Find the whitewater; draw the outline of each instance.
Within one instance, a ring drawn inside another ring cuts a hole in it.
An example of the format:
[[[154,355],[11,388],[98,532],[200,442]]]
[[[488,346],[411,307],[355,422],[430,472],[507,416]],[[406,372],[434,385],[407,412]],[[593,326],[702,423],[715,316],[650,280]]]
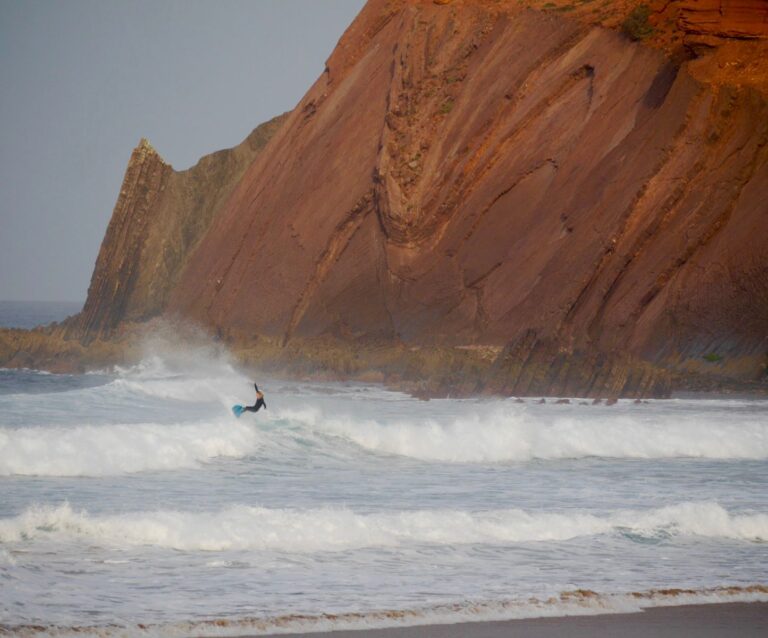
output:
[[[594,405],[574,398],[569,405],[496,398],[423,401],[376,386],[258,379],[269,409],[235,419],[230,405],[254,401],[252,383],[220,348],[175,346],[153,350],[136,366],[83,375],[57,375],[28,370],[0,370],[0,634],[129,636],[236,635],[637,610],[652,605],[768,599],[768,401],[745,399],[686,399]]]

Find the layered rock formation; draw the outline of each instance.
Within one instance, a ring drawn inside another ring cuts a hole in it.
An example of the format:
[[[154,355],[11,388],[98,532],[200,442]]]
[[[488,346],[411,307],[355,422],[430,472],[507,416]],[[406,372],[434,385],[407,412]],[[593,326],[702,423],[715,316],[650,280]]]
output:
[[[328,63],[328,69],[285,123],[268,155],[254,163],[202,244],[171,298],[172,309],[225,332],[251,331],[286,340],[299,336],[382,337],[416,344],[487,345],[547,354],[516,354],[536,369],[538,391],[562,375],[565,362],[598,351],[609,361],[618,356],[650,361],[697,360],[711,351],[738,360],[746,375],[757,374],[766,345],[766,269],[765,175],[768,113],[764,97],[748,89],[709,90],[663,56],[608,30],[588,27],[549,13],[502,11],[496,3],[451,5],[369,3]],[[508,385],[523,391],[531,389],[514,378]],[[591,387],[580,372],[577,388]],[[567,377],[557,387],[571,388]]]
[[[652,5],[653,36],[644,43],[632,42],[619,28],[638,2],[618,2],[614,14],[589,3],[531,3],[538,11],[510,2],[371,0],[342,38],[318,81],[278,128],[261,153],[207,181],[208,171],[179,178],[145,144],[136,149],[101,253],[84,313],[68,326],[71,338],[86,339],[156,315],[193,320],[227,341],[252,362],[304,371],[308,358],[332,372],[382,375],[381,379],[435,380],[432,390],[518,394],[663,395],[673,386],[717,387],[721,383],[761,383],[768,350],[768,109],[763,76],[746,66],[722,67],[748,50],[727,48],[737,26],[743,33],[758,15],[724,13],[717,32],[725,47],[691,62],[679,23],[704,25],[703,2]],[[188,205],[201,191],[207,194],[192,215]],[[757,37],[747,45],[757,51],[766,44]]]
[[[681,26],[690,33],[728,38],[768,38],[768,3],[764,0],[689,0],[681,3]]]
[[[205,233],[235,184],[278,129],[285,116],[280,116],[258,127],[237,147],[205,156],[192,168],[177,173],[163,160],[147,140],[142,139],[131,155],[117,202],[98,256],[84,309],[77,318],[67,324],[67,336],[88,340],[111,335],[121,322],[137,322],[156,316],[164,310],[170,291],[174,288],[188,257]]]

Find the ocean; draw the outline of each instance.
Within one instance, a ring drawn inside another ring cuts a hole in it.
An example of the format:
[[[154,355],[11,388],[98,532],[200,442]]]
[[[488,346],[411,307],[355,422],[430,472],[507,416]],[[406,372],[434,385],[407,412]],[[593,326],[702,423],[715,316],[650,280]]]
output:
[[[29,329],[41,325],[45,325],[55,321],[59,322],[66,318],[79,312],[83,306],[83,302],[65,301],[50,302],[42,301],[16,301],[0,300],[0,327]]]
[[[29,370],[0,370],[0,636],[136,636],[235,635],[629,611],[649,606],[768,599],[768,400],[680,399],[608,405],[574,400],[569,404],[495,398],[423,401],[372,385],[285,381],[256,375],[269,408],[235,419],[230,406],[254,401],[253,383],[220,347],[150,341],[140,365],[79,375],[57,375]]]

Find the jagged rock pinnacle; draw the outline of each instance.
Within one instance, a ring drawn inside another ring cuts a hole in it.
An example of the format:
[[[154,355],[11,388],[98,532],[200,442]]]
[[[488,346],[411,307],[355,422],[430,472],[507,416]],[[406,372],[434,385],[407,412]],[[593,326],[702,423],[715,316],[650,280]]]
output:
[[[166,163],[162,157],[146,137],[142,137],[139,143],[136,148],[136,152],[140,153],[142,157],[149,155],[154,155],[161,159],[162,163]]]

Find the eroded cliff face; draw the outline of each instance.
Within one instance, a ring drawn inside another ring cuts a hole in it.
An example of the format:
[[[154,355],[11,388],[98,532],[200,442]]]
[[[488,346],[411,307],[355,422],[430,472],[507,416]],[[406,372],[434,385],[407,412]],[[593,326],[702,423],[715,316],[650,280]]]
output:
[[[256,333],[283,340],[333,334],[343,338],[377,338],[419,344],[502,347],[497,365],[506,369],[503,388],[518,391],[591,391],[608,369],[613,392],[640,391],[659,382],[645,363],[699,362],[710,352],[730,362],[730,373],[755,378],[763,365],[768,331],[768,228],[766,207],[768,116],[765,96],[754,88],[703,84],[691,77],[685,65],[613,31],[552,13],[516,9],[516,3],[370,2],[329,59],[327,70],[288,119],[265,155],[251,166],[198,249],[171,296],[171,309],[228,334]]]
[[[371,0],[342,38],[318,81],[275,131],[261,153],[176,174],[145,144],[136,149],[98,262],[84,313],[67,329],[86,341],[152,316],[189,319],[210,329],[248,359],[264,368],[302,373],[317,369],[414,382],[433,378],[432,391],[611,396],[665,395],[671,387],[717,387],[724,382],[761,384],[768,356],[768,70],[759,3],[719,3],[718,18],[707,13],[710,2],[652,2],[639,15],[649,22],[624,33],[640,2],[595,3],[463,1]]]

